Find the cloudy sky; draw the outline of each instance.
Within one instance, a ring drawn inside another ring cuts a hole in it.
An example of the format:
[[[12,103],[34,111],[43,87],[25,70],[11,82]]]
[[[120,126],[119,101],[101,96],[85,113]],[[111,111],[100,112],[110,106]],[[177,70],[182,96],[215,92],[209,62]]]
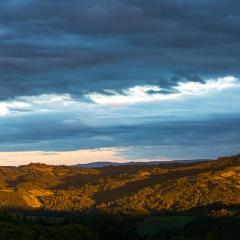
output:
[[[0,3],[0,165],[17,165],[35,161],[59,164],[72,164],[80,162],[101,161],[111,161],[213,158],[240,152],[240,3],[236,0],[160,0],[60,0],[56,1],[44,0],[5,0]]]

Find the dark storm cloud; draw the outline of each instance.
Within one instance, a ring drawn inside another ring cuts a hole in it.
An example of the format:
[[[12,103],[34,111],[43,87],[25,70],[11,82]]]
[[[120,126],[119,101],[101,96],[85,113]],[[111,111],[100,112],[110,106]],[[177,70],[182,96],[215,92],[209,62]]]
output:
[[[90,0],[86,1],[68,0],[51,1],[43,0],[7,0],[0,3],[0,83],[1,99],[11,98],[17,95],[30,95],[53,92],[66,92],[78,95],[88,91],[101,91],[105,89],[119,89],[141,84],[158,84],[167,88],[172,86],[181,80],[187,81],[191,80],[200,81],[206,76],[239,75],[240,49],[240,3],[236,0],[191,1],[123,0]]]

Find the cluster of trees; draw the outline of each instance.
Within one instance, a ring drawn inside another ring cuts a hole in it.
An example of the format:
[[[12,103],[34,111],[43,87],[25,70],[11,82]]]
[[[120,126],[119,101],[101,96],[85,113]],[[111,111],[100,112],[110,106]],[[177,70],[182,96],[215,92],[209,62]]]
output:
[[[240,239],[240,219],[236,217],[220,218],[209,218],[205,217],[203,218],[198,218],[185,226],[181,228],[168,229],[164,229],[159,233],[155,235],[147,235],[142,237],[143,240],[236,240]]]
[[[55,191],[53,195],[48,196],[44,196],[40,198],[42,204],[44,209],[47,209],[57,211],[77,211],[84,210],[90,208],[93,204],[94,206],[95,202],[91,197],[93,189],[90,187],[85,190],[87,191],[82,191],[82,189],[61,190]]]
[[[4,240],[8,239],[15,240],[63,240],[67,239],[76,240],[99,240],[98,236],[93,231],[86,227],[79,224],[71,224],[73,223],[65,224],[51,224],[47,221],[42,220],[38,219],[32,220],[27,220],[26,217],[15,217],[7,215],[4,213],[0,213],[0,240]]]
[[[161,224],[153,227],[158,228],[157,233],[152,234],[151,225],[148,230],[143,236],[138,230],[138,223],[143,222],[144,218],[142,217],[131,217],[115,215],[106,215],[96,210],[86,213],[81,213],[69,214],[65,213],[65,217],[60,221],[53,221],[50,216],[40,217],[36,217],[25,215],[9,215],[5,213],[0,213],[0,240],[4,240],[8,239],[15,240],[63,240],[67,239],[76,240],[133,240],[227,240],[236,240],[240,239],[240,222],[239,215],[225,216],[216,216],[212,217],[206,216],[199,216],[191,217],[191,220],[185,224],[180,223],[180,228],[175,223],[173,226],[164,224],[164,228]],[[220,213],[226,211],[219,209]]]
[[[62,221],[58,221],[52,220],[52,217],[46,216],[47,212],[44,213],[45,217],[41,216],[31,216],[18,214],[16,215],[9,215],[1,211],[0,216],[0,240],[4,240],[8,239],[15,240],[64,240],[68,239],[75,240],[123,240],[127,239],[136,240],[140,239],[135,226],[136,220],[132,219],[115,216],[105,216],[98,212],[91,212],[88,214],[84,214],[68,215],[67,212],[64,218],[62,215]]]

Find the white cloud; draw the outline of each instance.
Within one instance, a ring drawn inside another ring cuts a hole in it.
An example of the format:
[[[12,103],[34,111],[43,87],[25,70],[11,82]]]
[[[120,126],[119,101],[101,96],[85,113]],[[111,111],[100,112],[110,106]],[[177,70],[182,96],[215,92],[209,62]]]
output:
[[[204,83],[197,82],[193,82],[179,83],[180,84],[174,88],[179,91],[179,96],[194,95],[203,95],[214,92],[219,91],[230,88],[234,87],[238,87],[240,86],[240,82],[239,79],[231,76],[227,77],[215,79],[212,79],[208,80]]]
[[[29,109],[31,108],[31,104],[25,102],[17,101],[11,101],[7,102],[1,102],[0,105],[0,116],[5,116],[11,113],[12,112],[17,112],[17,111],[21,112],[23,110]]]
[[[202,96],[208,94],[210,94],[224,90],[229,88],[240,87],[240,83],[239,79],[232,76],[227,77],[207,80],[205,83],[195,82],[181,82],[176,86],[172,88],[173,92],[168,94],[161,93],[162,88],[158,86],[152,85],[137,86],[127,89],[123,90],[122,93],[110,90],[106,90],[107,93],[110,93],[110,95],[95,92],[87,95],[89,99],[90,99],[97,104],[118,105],[140,103],[140,102],[159,101],[174,100],[185,97],[190,96]],[[150,93],[151,90],[154,93]]]
[[[240,79],[230,76],[225,78],[211,79],[204,82],[206,83],[194,82],[181,82],[173,88],[171,93],[165,94],[161,92],[163,89],[159,86],[151,85],[137,86],[124,90],[120,93],[113,90],[105,90],[109,94],[96,93],[98,92],[89,93],[87,96],[93,103],[82,101],[78,99],[74,99],[70,94],[45,94],[34,96],[22,96],[9,100],[0,102],[0,117],[4,116],[24,114],[36,112],[56,112],[58,111],[63,113],[72,111],[73,112],[78,113],[91,114],[91,118],[87,118],[87,123],[90,124],[92,120],[96,123],[94,115],[99,116],[104,116],[107,114],[104,105],[119,106],[127,106],[130,104],[156,102],[179,104],[176,100],[182,99],[186,99],[189,97],[200,97],[204,96],[207,97],[228,89],[233,89],[240,88]],[[120,113],[114,113],[115,115]]]
[[[42,94],[44,95],[32,96],[26,96],[18,97],[14,99],[0,102],[0,116],[6,116],[12,114],[19,114],[23,112],[44,111],[49,111],[53,110],[62,109],[74,103],[74,101],[69,94],[64,94],[60,95],[54,94]]]

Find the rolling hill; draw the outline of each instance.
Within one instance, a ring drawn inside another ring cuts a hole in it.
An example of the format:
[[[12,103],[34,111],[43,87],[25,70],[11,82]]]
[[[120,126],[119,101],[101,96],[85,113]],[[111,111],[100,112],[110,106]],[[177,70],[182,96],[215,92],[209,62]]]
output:
[[[87,211],[90,209],[97,209],[105,213],[131,215],[136,215],[141,214],[146,215],[169,211],[179,212],[216,204],[223,204],[227,206],[240,204],[240,155],[220,158],[216,160],[185,163],[173,162],[174,163],[148,164],[135,164],[116,166],[108,166],[93,168],[83,168],[76,166],[53,166],[42,164],[32,164],[16,167],[0,167],[0,204],[2,208],[41,209],[52,211]]]

